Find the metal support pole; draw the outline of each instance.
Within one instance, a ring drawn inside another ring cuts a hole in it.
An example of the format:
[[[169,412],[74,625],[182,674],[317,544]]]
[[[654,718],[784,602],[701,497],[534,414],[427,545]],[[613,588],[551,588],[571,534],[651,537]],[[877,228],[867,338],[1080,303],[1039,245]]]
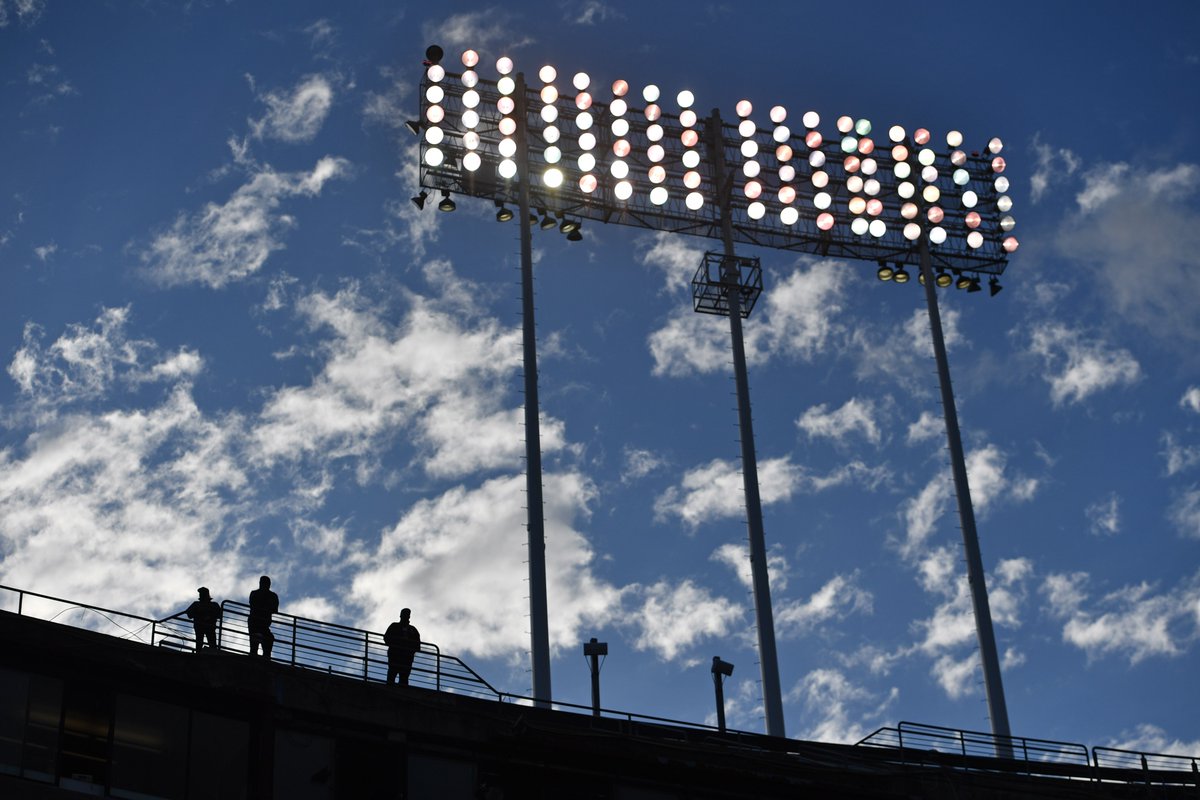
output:
[[[726,175],[721,117],[715,108],[708,123],[709,142],[721,217],[722,239],[727,260],[722,269],[722,281],[725,285],[728,304],[737,398],[744,492],[757,628],[764,711],[767,733],[773,736],[786,737],[784,722],[765,542],[742,328],[741,309],[740,270],[734,258],[730,197],[733,182]]]
[[[593,636],[588,645],[585,645],[585,653],[588,657],[591,675],[591,689],[593,716],[600,717],[600,664],[599,660],[602,650],[602,644]]]
[[[732,672],[732,665],[723,662],[718,656],[714,656],[711,671],[714,684],[718,728],[722,733],[726,732],[725,704],[724,703],[723,682],[726,675]]]
[[[539,705],[548,705],[551,698],[551,687],[543,509],[535,319],[534,314],[529,184],[530,176],[528,153],[526,86],[523,73],[517,73],[515,82],[516,160],[518,170],[520,226],[524,390],[524,421],[525,425],[527,518],[531,642],[532,694]]]
[[[998,738],[997,753],[999,757],[1012,758],[1011,735],[982,561],[956,409],[936,292],[935,277],[932,271],[927,232],[923,232],[920,238],[920,271],[924,281],[934,353],[937,365],[951,464],[966,558],[969,582],[984,676],[985,690],[992,732]]]

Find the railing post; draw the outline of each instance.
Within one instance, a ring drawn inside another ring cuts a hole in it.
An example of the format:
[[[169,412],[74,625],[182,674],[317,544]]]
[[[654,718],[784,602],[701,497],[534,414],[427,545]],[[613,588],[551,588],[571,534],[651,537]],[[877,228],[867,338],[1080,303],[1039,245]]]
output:
[[[19,616],[23,615],[23,599],[25,594],[23,590],[18,590],[18,614]]]
[[[291,634],[291,664],[295,666],[296,660],[296,619],[293,615],[291,619],[292,636]]]
[[[363,671],[363,676],[364,680],[369,680],[369,638],[370,634],[369,631],[364,631],[364,648]]]

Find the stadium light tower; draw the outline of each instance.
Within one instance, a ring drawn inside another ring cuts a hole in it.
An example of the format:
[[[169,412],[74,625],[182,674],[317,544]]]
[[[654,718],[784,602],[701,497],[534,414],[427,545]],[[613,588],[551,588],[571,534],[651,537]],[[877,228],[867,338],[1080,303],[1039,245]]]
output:
[[[783,105],[769,108],[770,125],[759,127],[748,99],[735,103],[737,124],[724,122],[717,110],[701,120],[692,91],[679,91],[671,101],[652,83],[641,90],[642,107],[632,108],[629,81],[617,78],[606,92],[581,71],[569,81],[575,94],[560,90],[557,69],[544,65],[531,86],[506,55],[495,62],[496,79],[479,76],[480,55],[472,49],[461,54],[462,73],[442,68],[435,58],[429,59],[421,90],[420,186],[425,189],[489,199],[503,212],[510,203],[520,204],[524,317],[531,591],[535,699],[549,701],[549,664],[543,558],[540,585],[534,574],[534,554],[545,552],[541,539],[540,456],[537,452],[536,361],[532,324],[529,208],[543,210],[542,227],[553,213],[570,239],[585,219],[721,240],[723,251],[706,255],[693,280],[695,311],[729,316],[738,394],[744,485],[767,733],[785,735],[741,329],[763,286],[757,259],[735,254],[735,243],[877,263],[879,279],[906,283],[908,265],[917,268],[925,285],[992,727],[1000,738],[1010,734],[935,289],[954,285],[968,292],[979,292],[981,279],[988,275],[994,296],[1011,253],[1018,248],[999,138],[974,153],[963,149],[963,135],[950,130],[940,151],[928,129],[892,126],[878,143],[869,119],[840,116],[834,134],[825,138],[817,112],[806,112],[793,132]],[[539,669],[546,674],[539,694]]]

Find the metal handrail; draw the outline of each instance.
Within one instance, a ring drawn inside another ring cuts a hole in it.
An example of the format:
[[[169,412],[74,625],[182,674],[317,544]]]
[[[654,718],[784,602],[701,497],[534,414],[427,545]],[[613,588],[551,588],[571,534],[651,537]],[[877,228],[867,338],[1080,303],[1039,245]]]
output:
[[[1200,786],[1200,757],[1164,754],[1110,747],[1094,746],[1092,750],[1093,763],[1099,768],[1132,771],[1140,771],[1148,782],[1193,783]],[[1160,773],[1185,773],[1190,779],[1168,777]]]

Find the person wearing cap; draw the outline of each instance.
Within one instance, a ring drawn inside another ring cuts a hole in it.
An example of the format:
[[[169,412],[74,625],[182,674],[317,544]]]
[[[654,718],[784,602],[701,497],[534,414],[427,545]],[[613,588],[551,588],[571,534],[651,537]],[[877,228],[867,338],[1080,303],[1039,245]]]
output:
[[[400,685],[407,685],[415,654],[420,648],[421,640],[419,631],[410,622],[410,609],[403,608],[400,615],[400,621],[390,624],[384,635],[384,640],[388,647],[388,660],[387,683],[391,684],[395,677]]]
[[[211,597],[209,591],[206,587],[200,587],[198,591],[199,599],[191,604],[184,614],[193,621],[196,641],[195,648],[196,654],[201,651],[204,639],[207,638],[210,649],[216,649],[216,625],[222,614],[221,608]]]

